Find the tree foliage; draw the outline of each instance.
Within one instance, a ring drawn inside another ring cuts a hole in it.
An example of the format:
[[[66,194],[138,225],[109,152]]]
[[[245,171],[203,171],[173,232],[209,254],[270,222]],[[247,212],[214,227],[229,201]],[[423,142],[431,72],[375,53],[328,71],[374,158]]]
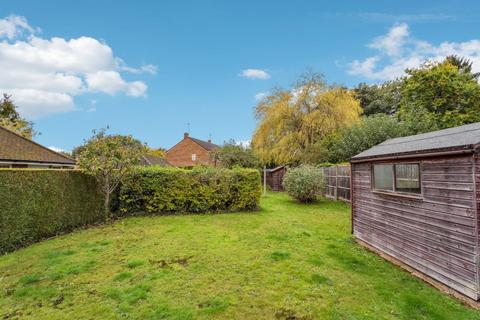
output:
[[[406,121],[413,119],[417,122],[423,122],[427,121],[435,124],[441,129],[476,122],[480,121],[480,86],[477,81],[478,75],[471,74],[471,63],[466,60],[453,57],[449,57],[444,61],[440,63],[436,62],[427,62],[418,68],[405,70],[409,77],[406,77],[402,86],[402,96],[401,107],[398,115],[401,120]]]
[[[365,83],[361,83],[353,90],[357,99],[358,99],[363,110],[363,115],[368,116],[381,113],[391,115],[397,113],[401,99],[401,89],[403,82],[402,78],[393,81],[389,81],[382,84],[376,84],[370,85]]]
[[[162,148],[155,148],[147,147],[147,154],[164,158],[166,157],[166,150]]]
[[[451,55],[446,57],[445,61],[448,62],[453,65],[456,66],[460,73],[466,74],[467,75],[472,79],[478,80],[480,77],[480,73],[473,73],[472,66],[473,68],[473,62],[467,58],[454,55]]]
[[[324,152],[324,156],[323,161],[335,163],[344,162],[348,162],[350,158],[361,152],[370,148],[388,139],[402,136],[408,134],[405,126],[399,123],[395,117],[383,114],[379,114],[363,118],[362,121],[357,123],[350,127],[345,129],[325,140],[322,144]]]
[[[139,164],[140,156],[146,152],[146,147],[142,143],[131,136],[113,135],[107,135],[105,130],[103,129],[98,132],[94,132],[93,136],[87,141],[81,149],[78,159],[78,165],[85,173],[95,177],[99,183],[105,198],[104,202],[105,208],[105,218],[107,221],[110,217],[110,196],[116,189],[123,178],[133,170],[134,166]]]
[[[344,88],[328,86],[324,81],[321,75],[309,73],[305,75],[289,90],[278,89],[259,103],[256,108],[256,116],[259,122],[252,139],[253,149],[264,163],[296,163],[301,162],[305,155],[305,151],[311,146],[342,127],[348,126],[358,121],[361,110],[358,101],[354,98],[352,93]]]
[[[231,140],[223,145],[222,147],[216,149],[212,152],[212,156],[218,161],[219,161],[222,167],[229,168],[239,167],[244,168],[261,168],[261,163],[258,157],[254,153],[250,147],[246,147],[238,144],[233,140]]]
[[[31,139],[38,134],[33,128],[33,123],[28,121],[21,117],[17,110],[17,107],[12,100],[10,95],[4,93],[2,99],[0,99],[0,125],[25,137]]]

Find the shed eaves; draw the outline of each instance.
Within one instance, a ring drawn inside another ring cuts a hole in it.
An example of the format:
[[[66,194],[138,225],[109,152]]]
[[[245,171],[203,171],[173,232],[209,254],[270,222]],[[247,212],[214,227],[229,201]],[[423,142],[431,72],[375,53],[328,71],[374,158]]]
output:
[[[452,128],[416,135],[390,139],[356,155],[351,160],[356,160],[366,158],[384,156],[390,156],[404,154],[426,152],[433,152],[446,149],[469,149],[480,142],[480,122]]]

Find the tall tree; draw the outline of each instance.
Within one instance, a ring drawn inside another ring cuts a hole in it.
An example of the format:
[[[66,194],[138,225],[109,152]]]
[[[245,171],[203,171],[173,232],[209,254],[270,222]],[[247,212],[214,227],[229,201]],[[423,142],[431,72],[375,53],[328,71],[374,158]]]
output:
[[[403,79],[399,79],[392,81],[388,81],[381,84],[374,84],[370,85],[365,83],[360,83],[357,87],[353,89],[355,96],[359,101],[365,116],[369,116],[375,114],[386,114],[391,115],[396,113],[399,107],[401,99],[401,88],[403,83]]]
[[[427,62],[418,68],[406,70],[407,76],[402,86],[402,97],[399,115],[400,120],[415,119],[416,122],[433,122],[441,129],[480,121],[480,86],[475,75],[471,73],[471,64],[463,60],[455,58],[456,62],[452,63],[451,57],[442,62]]]
[[[139,164],[140,156],[146,152],[146,147],[142,143],[131,136],[113,135],[107,135],[105,130],[103,129],[98,132],[94,132],[93,136],[85,142],[84,146],[80,150],[77,163],[84,172],[96,178],[100,185],[104,196],[105,221],[110,219],[110,197],[124,177],[133,170],[134,166]]]
[[[352,93],[344,88],[329,86],[325,83],[321,75],[314,73],[309,73],[302,76],[298,82],[289,90],[278,89],[259,103],[256,108],[256,116],[259,122],[252,139],[252,143],[254,150],[265,163],[297,163],[301,162],[308,148],[341,127],[348,126],[358,121],[361,110],[359,103],[354,97]]]
[[[323,152],[324,157],[323,161],[335,163],[342,162],[348,162],[350,158],[361,152],[370,148],[388,139],[408,135],[407,130],[403,123],[398,122],[396,117],[383,114],[376,114],[376,115],[365,117],[359,122],[348,128],[341,130],[334,135],[322,141],[322,145],[326,151]]]
[[[446,57],[445,61],[457,67],[460,73],[463,73],[468,75],[473,79],[478,80],[480,76],[480,73],[473,73],[472,66],[473,68],[473,62],[467,58],[454,55],[451,55]]]
[[[25,137],[29,139],[38,134],[33,128],[33,123],[28,121],[21,117],[17,110],[17,107],[12,100],[10,95],[4,93],[2,99],[0,99],[0,125]]]

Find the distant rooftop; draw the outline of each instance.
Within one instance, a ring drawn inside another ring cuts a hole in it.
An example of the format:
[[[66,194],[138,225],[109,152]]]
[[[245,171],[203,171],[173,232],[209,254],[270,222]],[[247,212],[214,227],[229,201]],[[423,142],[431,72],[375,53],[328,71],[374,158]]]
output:
[[[209,141],[205,141],[198,139],[190,137],[189,138],[204,148],[205,150],[210,151],[211,151],[219,147],[219,146]]]
[[[471,149],[475,145],[480,144],[480,122],[461,126],[417,135],[390,139],[369,149],[358,154],[351,159],[356,160],[384,156],[394,156],[404,154],[409,154],[437,152],[445,150],[456,149]]]
[[[49,163],[73,165],[76,164],[74,160],[41,145],[14,132],[0,126],[0,160],[7,161],[38,163]]]
[[[172,167],[172,165],[167,161],[165,157],[161,157],[156,155],[146,154],[147,155],[143,155],[140,159],[140,164],[144,166],[155,166],[168,167]]]

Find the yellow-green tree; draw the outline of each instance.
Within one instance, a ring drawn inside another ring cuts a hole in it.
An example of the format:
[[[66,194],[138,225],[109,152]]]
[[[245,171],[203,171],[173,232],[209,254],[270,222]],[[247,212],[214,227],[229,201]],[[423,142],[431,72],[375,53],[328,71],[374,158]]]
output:
[[[307,154],[312,146],[337,130],[350,125],[358,121],[361,113],[361,108],[358,101],[354,98],[353,93],[343,87],[328,86],[320,74],[310,73],[302,76],[298,82],[289,90],[278,89],[270,95],[264,98],[256,107],[255,114],[259,122],[252,138],[252,147],[264,163],[293,163],[310,162],[305,159],[312,159]]]

